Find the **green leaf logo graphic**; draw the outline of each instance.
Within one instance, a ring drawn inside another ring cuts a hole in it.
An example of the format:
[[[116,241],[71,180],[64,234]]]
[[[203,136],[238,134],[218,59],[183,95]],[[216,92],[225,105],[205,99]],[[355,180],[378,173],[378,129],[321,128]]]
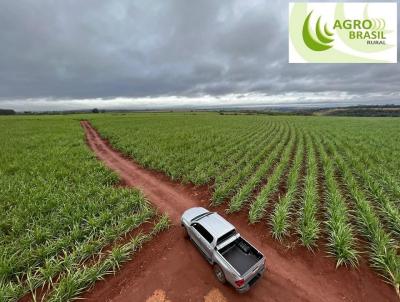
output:
[[[316,33],[316,37],[314,37],[311,31],[310,26],[310,21],[313,11],[311,11],[305,20],[302,33],[303,39],[307,47],[315,51],[326,51],[334,46],[328,44],[334,41],[333,37],[333,33],[329,31],[326,23],[323,29],[321,27],[321,17],[318,18],[315,29]]]

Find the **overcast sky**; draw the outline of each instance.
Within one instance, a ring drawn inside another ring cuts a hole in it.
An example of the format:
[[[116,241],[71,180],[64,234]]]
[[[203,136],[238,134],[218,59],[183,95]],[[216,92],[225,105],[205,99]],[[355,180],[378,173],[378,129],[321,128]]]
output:
[[[127,108],[187,105],[207,106],[233,104],[270,104],[277,105],[308,104],[321,104],[400,103],[400,69],[398,64],[288,64],[288,38],[287,27],[288,1],[214,0],[145,1],[121,0],[0,0],[0,108],[10,108],[18,110],[49,110],[91,108]]]

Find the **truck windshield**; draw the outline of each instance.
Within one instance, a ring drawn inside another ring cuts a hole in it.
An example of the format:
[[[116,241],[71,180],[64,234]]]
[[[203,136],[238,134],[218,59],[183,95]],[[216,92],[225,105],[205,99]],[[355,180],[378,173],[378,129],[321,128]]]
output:
[[[229,238],[235,235],[236,234],[236,230],[234,229],[230,231],[219,238],[218,237],[217,244],[218,245],[225,241]]]

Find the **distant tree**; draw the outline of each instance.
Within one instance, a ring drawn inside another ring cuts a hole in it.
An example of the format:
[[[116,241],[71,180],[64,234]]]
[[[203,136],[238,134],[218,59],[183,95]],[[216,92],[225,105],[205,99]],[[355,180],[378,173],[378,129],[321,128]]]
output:
[[[98,108],[94,108],[92,111],[92,113],[99,113],[99,109]]]
[[[0,115],[15,115],[16,113],[14,110],[10,109],[0,109]]]

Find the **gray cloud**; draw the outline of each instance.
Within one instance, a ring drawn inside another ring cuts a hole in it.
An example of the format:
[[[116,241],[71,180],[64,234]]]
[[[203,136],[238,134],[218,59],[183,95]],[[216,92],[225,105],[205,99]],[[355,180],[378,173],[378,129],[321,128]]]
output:
[[[321,97],[325,101],[364,103],[375,102],[398,102],[400,77],[398,64],[288,64],[287,25],[287,1],[178,0],[174,1],[90,0],[81,1],[23,0],[2,0],[0,6],[0,107],[7,106],[40,110],[85,105],[112,106],[114,99],[116,108],[123,103],[127,106],[143,105],[148,99],[155,99],[157,104],[173,105],[183,101],[197,103],[204,97],[204,104],[229,103],[229,96],[244,103],[247,99],[271,102],[275,99],[284,103],[309,102],[313,103],[313,96]]]

